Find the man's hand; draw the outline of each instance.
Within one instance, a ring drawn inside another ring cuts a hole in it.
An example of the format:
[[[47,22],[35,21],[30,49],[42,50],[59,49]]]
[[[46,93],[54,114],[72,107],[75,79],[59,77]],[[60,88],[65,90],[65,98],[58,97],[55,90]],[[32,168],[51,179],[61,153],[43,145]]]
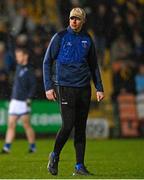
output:
[[[97,91],[96,96],[97,96],[97,100],[98,102],[102,100],[104,97],[104,93],[99,91]]]
[[[51,100],[56,101],[56,94],[54,90],[55,89],[51,89],[47,91],[46,92],[46,96],[48,100]]]

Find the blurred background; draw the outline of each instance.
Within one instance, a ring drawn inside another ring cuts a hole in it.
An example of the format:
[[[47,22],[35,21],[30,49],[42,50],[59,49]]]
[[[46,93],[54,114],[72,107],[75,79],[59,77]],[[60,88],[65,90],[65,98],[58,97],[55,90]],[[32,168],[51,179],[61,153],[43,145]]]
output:
[[[97,49],[98,63],[100,67],[105,93],[105,100],[99,104],[96,100],[96,92],[92,84],[92,99],[87,128],[87,136],[93,138],[103,138],[136,137],[144,137],[144,22],[144,0],[57,0],[0,0],[0,136],[4,136],[7,125],[7,113],[16,65],[15,60],[14,51],[16,46],[27,47],[30,51],[30,62],[33,66],[37,82],[36,94],[32,106],[32,111],[31,122],[38,135],[49,134],[55,134],[58,130],[61,124],[61,120],[57,103],[49,102],[45,99],[45,95],[43,83],[42,67],[44,55],[51,38],[56,32],[68,26],[69,12],[73,7],[81,7],[85,9],[87,16],[86,28],[91,35],[95,43]],[[20,120],[17,127],[18,134],[23,134],[23,128]]]

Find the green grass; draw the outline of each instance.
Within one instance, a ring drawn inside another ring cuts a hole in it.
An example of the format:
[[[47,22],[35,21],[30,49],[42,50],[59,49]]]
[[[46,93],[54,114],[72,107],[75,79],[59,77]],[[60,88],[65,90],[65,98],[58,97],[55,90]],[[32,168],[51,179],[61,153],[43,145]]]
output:
[[[88,178],[100,178],[98,179],[107,178],[133,178],[135,179],[140,178],[144,178],[144,141],[135,139],[130,139],[126,140],[87,140],[86,161],[86,165],[89,170],[96,175],[88,177]],[[45,140],[37,140],[37,152],[34,154],[27,154],[27,144],[26,140],[18,140],[14,141],[12,148],[11,154],[7,155],[0,155],[0,178],[6,178],[4,179],[12,178],[31,178],[35,179],[37,178],[41,179],[48,178],[46,179],[59,178],[87,178],[87,177],[81,177],[77,176],[77,177],[72,176],[73,168],[74,170],[75,158],[73,144],[72,140],[69,140],[62,152],[60,161],[59,166],[59,176],[52,176],[48,173],[46,168],[47,164],[48,154],[52,149],[54,141],[53,139],[49,139]],[[0,140],[0,145],[2,148],[2,143]]]

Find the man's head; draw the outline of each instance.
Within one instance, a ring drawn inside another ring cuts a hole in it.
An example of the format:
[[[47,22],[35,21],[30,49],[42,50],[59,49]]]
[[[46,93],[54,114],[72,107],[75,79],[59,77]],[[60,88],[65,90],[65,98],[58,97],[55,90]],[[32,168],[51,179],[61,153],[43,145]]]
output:
[[[79,32],[82,28],[83,24],[85,23],[86,15],[85,11],[81,8],[73,8],[70,12],[69,20],[70,18],[69,23],[69,24],[72,30],[76,31],[74,32]]]
[[[17,63],[21,65],[26,65],[28,62],[29,57],[29,53],[27,49],[23,48],[16,48],[15,53]]]

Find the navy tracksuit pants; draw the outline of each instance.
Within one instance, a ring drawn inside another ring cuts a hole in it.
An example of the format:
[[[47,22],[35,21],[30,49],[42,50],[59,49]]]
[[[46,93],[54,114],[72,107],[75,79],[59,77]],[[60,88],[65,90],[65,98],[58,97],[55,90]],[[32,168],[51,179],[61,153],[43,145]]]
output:
[[[56,86],[56,92],[58,99],[60,107],[61,114],[62,120],[62,126],[57,135],[54,148],[54,152],[59,156],[60,153],[70,134],[73,128],[74,128],[74,145],[76,153],[76,159],[77,163],[84,163],[85,148],[86,142],[86,126],[91,96],[91,88],[90,86],[86,87],[76,88],[70,87]]]

